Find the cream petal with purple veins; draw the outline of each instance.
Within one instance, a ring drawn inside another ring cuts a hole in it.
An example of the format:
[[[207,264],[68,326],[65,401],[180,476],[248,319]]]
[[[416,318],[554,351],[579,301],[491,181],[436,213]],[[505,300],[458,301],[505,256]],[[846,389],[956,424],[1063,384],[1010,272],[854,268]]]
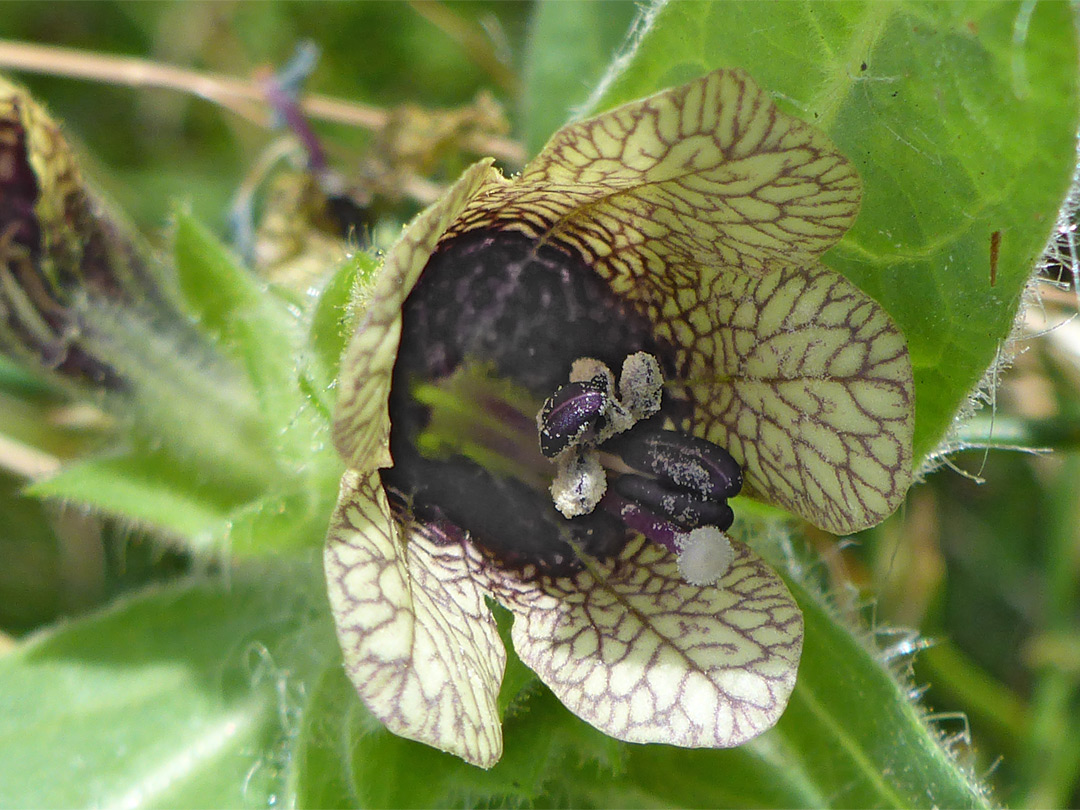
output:
[[[716,586],[693,586],[683,581],[673,556],[640,539],[630,543],[616,565],[594,567],[569,580],[524,582],[510,576],[493,574],[494,597],[515,612],[512,640],[516,651],[572,712],[611,736],[631,742],[660,742],[687,747],[729,747],[741,744],[776,723],[792,691],[803,639],[803,625],[800,611],[780,578],[748,547],[735,543],[732,565]]]
[[[867,296],[836,273],[817,267],[782,269],[758,278],[717,275],[710,293],[711,306],[703,315],[710,323],[709,335],[685,354],[689,395],[696,405],[694,432],[728,450],[744,467],[745,492],[783,506],[828,531],[843,535],[876,524],[893,512],[912,480],[913,378],[906,343],[887,315]]]
[[[398,349],[401,327],[401,306],[426,264],[439,239],[460,214],[466,204],[484,185],[502,181],[501,175],[492,166],[494,160],[486,159],[471,166],[445,195],[415,218],[387,254],[365,310],[342,358],[338,400],[333,426],[335,446],[349,467],[364,472],[392,465],[389,450],[390,419],[388,405],[392,372]]]
[[[687,84],[558,130],[520,177],[471,202],[453,229],[459,232],[494,223],[572,246],[595,259],[597,272],[628,298],[654,304],[679,289],[702,289],[710,275],[696,272],[703,264],[758,276],[779,264],[790,266],[819,255],[840,240],[857,216],[862,188],[856,171],[823,132],[782,112],[744,71],[717,70]]]
[[[505,651],[484,597],[486,592],[476,581],[481,556],[471,545],[461,542],[434,542],[425,526],[401,527],[394,521],[377,472],[364,477],[351,470],[344,475],[339,500],[328,535],[324,558],[330,600],[348,675],[370,711],[395,733],[449,752],[483,768],[492,767],[502,755],[502,735],[497,699],[505,664]]]

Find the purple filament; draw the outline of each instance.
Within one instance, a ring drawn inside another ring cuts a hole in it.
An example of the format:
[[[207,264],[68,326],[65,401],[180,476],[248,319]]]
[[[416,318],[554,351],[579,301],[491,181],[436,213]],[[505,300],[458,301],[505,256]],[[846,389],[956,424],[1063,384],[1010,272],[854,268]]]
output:
[[[609,489],[600,501],[598,506],[618,518],[627,528],[640,533],[652,541],[672,552],[678,554],[680,550],[678,540],[684,533],[678,526],[632,501],[626,499]]]

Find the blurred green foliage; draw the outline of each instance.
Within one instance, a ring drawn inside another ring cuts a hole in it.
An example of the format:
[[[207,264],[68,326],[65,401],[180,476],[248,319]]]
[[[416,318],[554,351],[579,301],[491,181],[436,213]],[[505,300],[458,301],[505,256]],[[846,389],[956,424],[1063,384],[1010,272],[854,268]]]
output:
[[[301,40],[312,39],[322,51],[319,66],[305,89],[384,108],[408,101],[428,107],[445,108],[468,104],[480,89],[489,89],[511,106],[515,100],[509,89],[499,87],[452,34],[401,3],[382,0],[360,3],[318,2],[295,3],[226,1],[74,2],[70,0],[47,4],[18,1],[0,4],[0,31],[8,38],[141,58],[248,79],[257,68],[283,66]],[[223,213],[253,158],[272,136],[203,100],[169,90],[140,90],[48,76],[23,75],[19,79],[50,108],[92,159],[95,179],[138,224],[151,230],[163,224],[172,201],[183,200],[201,220],[223,226]],[[529,4],[492,2],[449,3],[444,7],[472,32],[489,32],[492,51],[505,58],[514,74],[520,70]],[[352,128],[316,124],[316,129],[347,149],[366,143],[368,135]]]

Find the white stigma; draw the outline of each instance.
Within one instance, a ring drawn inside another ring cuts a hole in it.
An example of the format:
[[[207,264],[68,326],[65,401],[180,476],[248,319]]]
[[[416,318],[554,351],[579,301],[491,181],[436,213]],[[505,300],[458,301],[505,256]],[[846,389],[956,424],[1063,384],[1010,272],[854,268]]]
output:
[[[681,535],[675,540],[679,548],[678,563],[680,574],[687,583],[697,586],[713,585],[725,575],[732,565],[734,558],[734,551],[726,534],[713,526],[703,526]]]

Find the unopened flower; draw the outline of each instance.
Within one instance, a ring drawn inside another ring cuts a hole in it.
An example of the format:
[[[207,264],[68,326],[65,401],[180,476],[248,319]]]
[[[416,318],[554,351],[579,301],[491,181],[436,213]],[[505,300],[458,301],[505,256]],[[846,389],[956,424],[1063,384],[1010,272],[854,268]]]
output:
[[[127,306],[136,302],[147,310],[163,309],[162,296],[136,237],[85,183],[72,151],[56,122],[24,90],[0,77],[0,350],[27,364],[66,380],[116,390],[124,385],[121,375],[100,355],[88,311],[93,304]]]
[[[780,578],[748,547],[725,536],[735,492],[774,503],[831,532],[846,533],[877,523],[897,507],[911,480],[912,377],[904,338],[878,305],[817,259],[853,222],[861,196],[858,175],[823,134],[781,112],[741,71],[725,70],[560,130],[520,176],[508,181],[485,161],[470,168],[444,198],[415,219],[389,253],[343,361],[334,439],[348,465],[324,558],[330,597],[349,675],[368,708],[392,730],[489,768],[502,754],[497,697],[506,656],[484,599],[491,597],[514,612],[514,649],[571,711],[617,739],[695,747],[735,746],[775,724],[794,686],[803,633],[801,614]]]

